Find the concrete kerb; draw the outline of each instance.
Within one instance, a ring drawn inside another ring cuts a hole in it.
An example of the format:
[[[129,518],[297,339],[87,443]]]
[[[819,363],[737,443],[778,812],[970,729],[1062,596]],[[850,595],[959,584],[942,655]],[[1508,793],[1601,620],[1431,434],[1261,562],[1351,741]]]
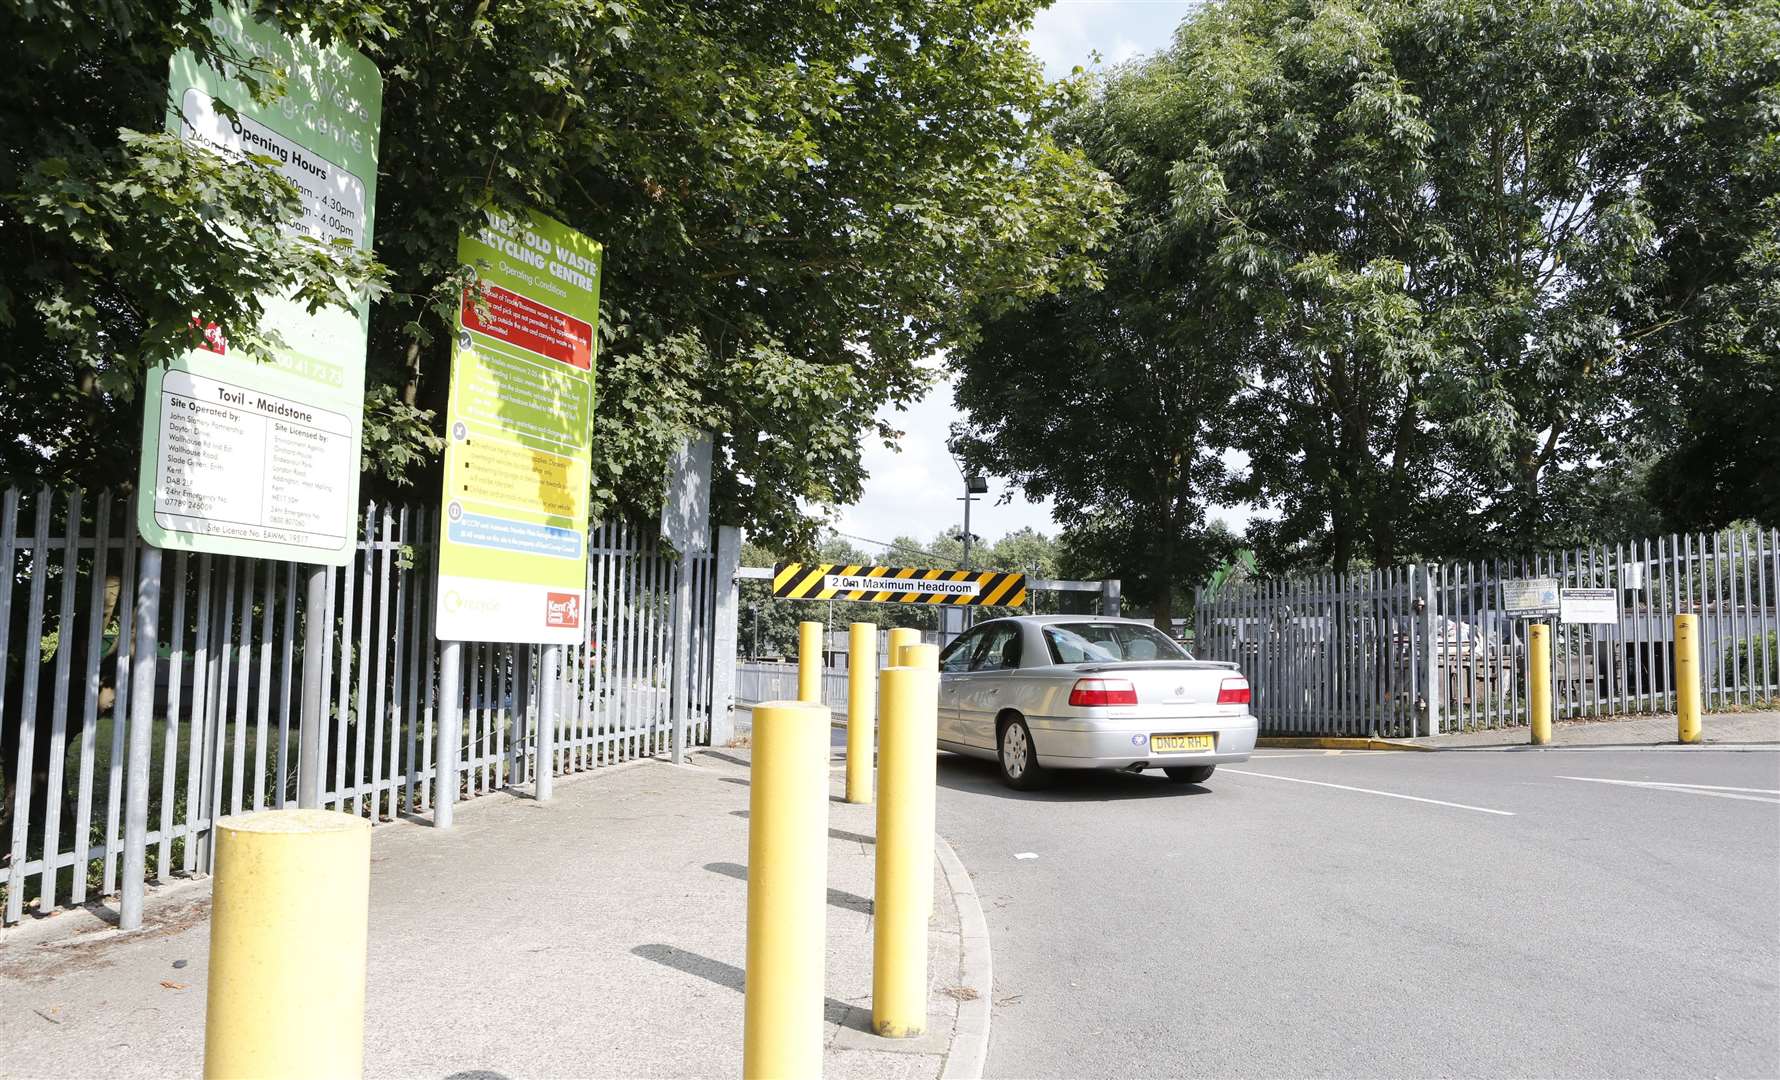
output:
[[[1403,741],[1361,737],[1293,737],[1263,736],[1256,739],[1256,748],[1280,748],[1346,750],[1410,751],[1432,752],[1442,748]]]
[[[954,1026],[952,1042],[946,1054],[942,1077],[946,1080],[978,1080],[983,1075],[989,1043],[992,1011],[992,969],[990,940],[985,917],[972,881],[952,846],[942,837],[936,837],[936,853],[959,918],[961,948],[958,986],[974,995],[961,998]]]
[[[1320,749],[1329,750],[1437,752],[1441,753],[1564,752],[1611,750],[1663,751],[1780,752],[1780,745],[1753,743],[1749,744],[1704,742],[1693,744],[1665,743],[1600,743],[1565,745],[1556,744],[1536,745],[1525,743],[1497,745],[1431,745],[1404,741],[1350,737],[1311,738],[1307,737],[1261,737],[1256,740],[1257,749]]]

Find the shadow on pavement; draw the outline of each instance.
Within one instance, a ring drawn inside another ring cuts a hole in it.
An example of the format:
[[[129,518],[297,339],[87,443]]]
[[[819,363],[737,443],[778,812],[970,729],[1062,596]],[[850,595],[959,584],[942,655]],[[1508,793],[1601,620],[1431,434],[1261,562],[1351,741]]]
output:
[[[827,892],[827,902],[832,906],[856,911],[869,916],[872,912],[872,903],[870,899],[845,891],[829,888]],[[729,862],[714,862],[705,864],[704,869],[711,872],[743,881],[748,881],[747,866]]]
[[[711,958],[666,944],[652,943],[637,946],[630,950],[634,955],[706,980],[739,993],[745,993],[745,975],[743,969]],[[824,1017],[827,1022],[870,1032],[870,1009],[856,1009],[834,998],[824,997]]]
[[[1210,794],[1206,785],[1177,783],[1157,771],[1135,774],[1117,771],[1077,769],[1051,771],[1049,786],[1035,790],[1023,791],[1007,787],[1001,780],[998,766],[994,762],[953,754],[942,754],[938,759],[936,775],[938,785],[953,790],[1025,801],[1059,802],[1104,801],[1150,798],[1168,798]]]
[[[876,845],[875,837],[846,830],[830,828],[827,834],[833,839]],[[745,820],[750,818],[750,810],[731,810],[730,814]]]

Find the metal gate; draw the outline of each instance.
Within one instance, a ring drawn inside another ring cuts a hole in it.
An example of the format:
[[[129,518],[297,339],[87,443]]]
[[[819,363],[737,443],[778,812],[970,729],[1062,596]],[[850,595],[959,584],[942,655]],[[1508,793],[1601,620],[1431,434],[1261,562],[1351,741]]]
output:
[[[1739,527],[1708,534],[1676,535],[1545,553],[1526,559],[1430,564],[1347,575],[1250,582],[1216,592],[1201,589],[1197,604],[1198,648],[1204,657],[1236,661],[1250,677],[1264,733],[1408,736],[1519,726],[1528,723],[1526,621],[1502,608],[1502,582],[1533,577],[1556,579],[1563,588],[1612,589],[1619,599],[1618,620],[1609,624],[1566,624],[1551,616],[1553,709],[1558,719],[1674,711],[1673,617],[1687,612],[1699,615],[1703,689],[1707,709],[1772,704],[1780,692],[1780,530]]]
[[[1419,663],[1432,629],[1426,615],[1426,574],[1417,567],[1354,575],[1333,575],[1246,584],[1214,599],[1202,595],[1197,610],[1195,649],[1202,658],[1235,661],[1250,679],[1253,709],[1267,734],[1312,733],[1412,736],[1426,711],[1429,671]]]

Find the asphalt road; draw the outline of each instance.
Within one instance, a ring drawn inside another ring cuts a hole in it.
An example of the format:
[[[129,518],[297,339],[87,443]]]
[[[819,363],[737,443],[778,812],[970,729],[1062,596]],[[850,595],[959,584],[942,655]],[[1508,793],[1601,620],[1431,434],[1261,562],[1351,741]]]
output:
[[[973,874],[991,929],[996,986],[989,1077],[1306,1076],[1780,1076],[1780,752],[1613,750],[1410,753],[1261,752],[1247,765],[1221,767],[1205,787],[1174,785],[1158,775],[1066,774],[1052,790],[1026,794],[1002,788],[991,763],[941,755],[938,825]]]

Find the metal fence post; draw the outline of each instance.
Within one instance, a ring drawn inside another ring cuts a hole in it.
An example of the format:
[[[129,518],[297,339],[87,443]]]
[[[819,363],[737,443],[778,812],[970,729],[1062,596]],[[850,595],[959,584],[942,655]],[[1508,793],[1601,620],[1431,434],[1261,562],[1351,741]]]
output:
[[[1121,611],[1121,583],[1119,579],[1106,579],[1101,582],[1101,608],[1100,615],[1105,616],[1119,616]]]
[[[1423,675],[1424,698],[1423,702],[1424,728],[1422,734],[1429,736],[1440,734],[1441,695],[1439,664],[1439,636],[1436,629],[1440,618],[1432,565],[1424,563],[1415,568],[1421,579],[1420,645],[1421,655],[1416,658]]]
[[[131,680],[131,704],[127,737],[126,810],[119,929],[127,931],[141,928],[146,876],[149,774],[153,731],[161,574],[161,549],[145,543],[141,549],[137,586]],[[55,852],[47,849],[45,859],[53,859]]]
[[[740,567],[741,531],[736,525],[718,526],[714,573],[715,613],[712,632],[712,670],[710,688],[709,714],[711,718],[710,744],[714,746],[724,746],[734,737],[734,716],[739,632],[739,591],[736,574]]]

